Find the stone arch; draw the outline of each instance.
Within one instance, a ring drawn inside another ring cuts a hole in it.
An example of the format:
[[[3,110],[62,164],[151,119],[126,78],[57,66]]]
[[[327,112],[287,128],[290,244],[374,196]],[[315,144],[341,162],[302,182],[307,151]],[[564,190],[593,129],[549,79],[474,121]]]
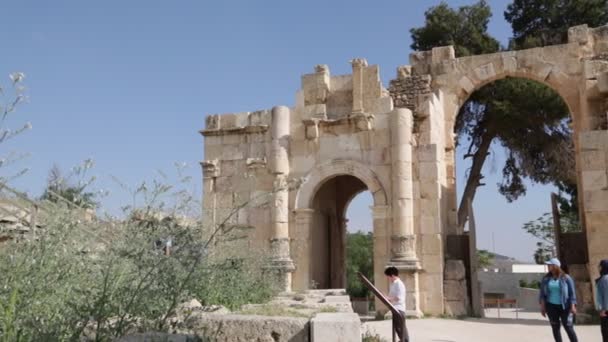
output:
[[[490,54],[454,58],[453,47],[439,47],[432,50],[429,72],[433,77],[433,89],[442,91],[444,95],[450,96],[457,108],[450,109],[446,114],[449,119],[453,119],[460,108],[473,93],[483,87],[495,81],[510,77],[526,79],[538,82],[550,88],[558,94],[567,105],[575,125],[581,121],[580,90],[572,84],[579,84],[583,74],[583,69],[581,64],[577,46],[573,44],[560,45],[536,48],[525,50],[501,52]]]
[[[375,206],[387,206],[387,195],[384,187],[374,172],[367,166],[358,161],[342,159],[335,159],[328,162],[321,164],[316,167],[306,176],[300,188],[297,192],[295,202],[295,210],[310,208],[315,195],[320,187],[329,179],[337,176],[346,175],[356,177],[364,183],[372,194]]]
[[[456,94],[458,97],[458,107],[455,114],[459,111],[461,106],[466,102],[473,93],[494,82],[508,78],[517,78],[531,80],[548,87],[561,97],[568,109],[573,121],[578,121],[579,97],[577,92],[573,92],[573,87],[569,87],[565,86],[561,83],[549,78],[542,78],[543,74],[526,71],[513,71],[509,72],[503,72],[487,79],[473,81],[468,76],[463,75],[461,79],[463,83],[471,82],[471,88],[462,86],[460,81]],[[573,79],[561,81],[567,84],[572,84],[576,81]]]

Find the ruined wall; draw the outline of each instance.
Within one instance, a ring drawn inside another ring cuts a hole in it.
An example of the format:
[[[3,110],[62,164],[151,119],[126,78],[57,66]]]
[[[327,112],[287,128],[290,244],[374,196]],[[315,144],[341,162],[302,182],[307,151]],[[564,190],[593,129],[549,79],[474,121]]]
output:
[[[522,77],[545,83],[562,96],[572,113],[581,211],[589,243],[589,270],[593,276],[596,261],[607,256],[603,246],[608,239],[608,231],[604,224],[608,219],[608,113],[608,27],[592,29],[582,26],[570,29],[568,44],[455,59],[453,47],[440,47],[410,55],[410,66],[398,67],[396,79],[390,82],[389,90],[384,89],[379,77],[379,68],[362,59],[352,59],[352,74],[332,76],[327,66],[318,64],[313,73],[304,75],[293,107],[275,107],[271,110],[209,116],[203,134],[205,138],[205,159],[203,163],[204,208],[207,221],[216,225],[243,203],[253,201],[230,218],[227,223],[250,228],[248,244],[252,248],[262,248],[269,251],[271,258],[269,267],[283,276],[285,291],[311,288],[311,280],[326,277],[320,273],[333,272],[313,265],[336,265],[323,262],[328,259],[342,261],[340,256],[327,251],[329,235],[324,231],[328,215],[322,211],[330,207],[337,214],[336,226],[343,225],[340,198],[353,184],[335,184],[335,188],[321,193],[323,199],[315,203],[315,197],[327,180],[344,175],[356,177],[373,195],[374,269],[376,284],[382,290],[388,289],[383,271],[387,265],[394,265],[401,270],[408,289],[408,307],[413,315],[445,313],[444,292],[444,261],[446,235],[464,233],[457,228],[454,123],[460,107],[474,91],[487,84],[504,77]],[[588,301],[589,273],[576,268],[583,282],[580,291]],[[451,286],[449,310],[466,306],[466,294],[459,303]],[[299,188],[287,188],[298,179]]]

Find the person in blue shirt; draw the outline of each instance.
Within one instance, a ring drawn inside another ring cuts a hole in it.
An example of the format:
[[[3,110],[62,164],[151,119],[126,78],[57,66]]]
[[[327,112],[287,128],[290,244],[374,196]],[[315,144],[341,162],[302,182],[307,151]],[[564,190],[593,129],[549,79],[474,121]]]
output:
[[[599,312],[601,322],[601,326],[602,342],[608,342],[608,259],[600,261],[599,268],[600,277],[596,279],[596,301],[597,309]]]
[[[574,282],[571,277],[562,270],[560,260],[553,258],[546,262],[548,266],[549,272],[543,278],[541,282],[539,301],[541,309],[541,313],[543,317],[548,316],[552,329],[554,338],[556,342],[562,342],[560,327],[560,320],[571,342],[578,342],[576,334],[574,330],[574,320],[576,313],[576,296]]]

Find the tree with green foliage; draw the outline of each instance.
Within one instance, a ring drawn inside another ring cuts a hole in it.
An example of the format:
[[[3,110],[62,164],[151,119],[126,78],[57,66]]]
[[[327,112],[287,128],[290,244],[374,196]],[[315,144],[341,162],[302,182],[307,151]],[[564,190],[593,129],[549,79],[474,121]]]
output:
[[[584,24],[594,27],[605,25],[608,21],[608,1],[604,0],[515,0],[507,8],[504,14],[506,20],[511,24],[513,31],[513,38],[510,45],[512,49],[523,49],[549,45],[561,44],[567,42],[568,28]]]
[[[414,28],[410,30],[413,42],[410,48],[420,51],[430,50],[434,47],[453,45],[457,56],[465,56],[479,54],[489,53],[498,51],[500,46],[497,40],[490,36],[487,32],[488,23],[492,14],[490,6],[484,1],[481,1],[476,4],[468,6],[463,6],[458,9],[453,9],[445,2],[431,8],[425,12],[426,21],[424,26],[419,28]]]
[[[88,181],[85,182],[81,180],[77,183],[71,182],[71,176],[82,173],[92,166],[92,161],[85,161],[84,165],[77,167],[70,177],[64,177],[62,172],[58,166],[53,166],[49,172],[47,183],[47,185],[41,198],[41,200],[46,200],[51,202],[71,204],[84,209],[92,209],[96,208],[98,204],[95,200],[95,193],[86,190],[88,186],[94,179],[93,177]]]
[[[555,227],[551,213],[546,213],[535,220],[525,223],[522,228],[527,232],[538,239],[537,248],[534,253],[534,259],[537,264],[542,264],[551,258],[556,255],[555,236]],[[578,217],[575,212],[569,211],[571,212],[564,212],[560,217],[560,221],[559,223],[562,233],[576,232],[580,230],[580,225],[578,219]]]
[[[346,259],[347,285],[347,292],[350,296],[358,298],[367,298],[369,295],[369,290],[363,284],[357,276],[357,272],[360,272],[373,282],[373,236],[371,232],[366,233],[360,232],[355,233],[347,233],[347,255]]]
[[[490,252],[486,250],[477,250],[477,254],[478,264],[479,267],[486,268],[492,265],[495,257],[494,253]]]
[[[473,202],[478,187],[484,185],[482,170],[493,143],[499,143],[508,153],[502,169],[503,179],[497,188],[510,202],[527,193],[524,179],[543,184],[553,184],[571,196],[571,203],[576,202],[576,179],[574,163],[572,135],[568,108],[559,95],[545,85],[525,79],[506,78],[485,86],[473,93],[461,108],[456,121],[457,143],[468,143],[466,158],[472,160],[458,211],[458,224],[462,229],[468,219],[467,203]],[[426,50],[439,46],[454,45],[457,57],[500,51],[499,43],[487,33],[487,25],[492,13],[487,2],[482,0],[471,5],[453,9],[444,2],[430,9],[425,13],[426,21],[423,27],[411,29],[413,49]],[[505,17],[512,25],[515,36],[511,48],[521,47],[517,42],[525,42],[525,47],[548,42],[544,37],[563,36],[570,26],[586,23],[594,25],[606,22],[605,1],[575,1],[584,5],[585,10],[569,11],[571,6],[555,5],[550,12],[532,10],[544,6],[552,1],[534,0],[530,1],[515,1],[507,10]],[[554,17],[567,17],[558,25],[544,25]]]

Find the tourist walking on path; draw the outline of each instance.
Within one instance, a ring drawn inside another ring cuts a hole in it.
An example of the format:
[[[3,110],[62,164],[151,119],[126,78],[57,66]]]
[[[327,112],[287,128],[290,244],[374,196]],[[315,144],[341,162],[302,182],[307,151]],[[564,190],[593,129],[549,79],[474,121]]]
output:
[[[602,342],[608,342],[608,259],[606,259],[601,261],[599,267],[600,277],[596,279],[596,299],[597,309],[599,312],[601,322],[601,326]]]
[[[562,270],[560,260],[553,258],[546,262],[549,270],[548,274],[544,276],[541,282],[539,301],[541,309],[541,313],[543,317],[549,316],[554,338],[556,342],[562,342],[560,327],[560,320],[571,342],[578,342],[576,334],[574,330],[574,324],[576,312],[576,298],[574,282],[571,277]]]
[[[394,326],[400,341],[409,342],[409,336],[405,320],[405,305],[406,289],[404,284],[398,275],[398,269],[395,267],[388,267],[384,272],[388,279],[390,286],[387,298],[396,309],[400,312],[402,319],[393,314],[393,326]]]

